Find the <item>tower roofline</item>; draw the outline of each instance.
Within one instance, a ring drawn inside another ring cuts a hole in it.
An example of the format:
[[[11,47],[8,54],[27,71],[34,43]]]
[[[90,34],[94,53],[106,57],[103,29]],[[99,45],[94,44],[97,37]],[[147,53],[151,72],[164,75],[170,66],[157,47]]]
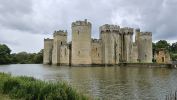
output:
[[[79,20],[74,22],[72,22],[72,27],[77,26],[91,26],[91,23],[86,20],[88,19],[86,19],[83,21]]]
[[[54,37],[59,35],[60,36],[67,36],[67,30],[61,30],[57,31],[54,31],[53,35]]]
[[[140,32],[140,35],[143,36],[152,36],[152,32]]]

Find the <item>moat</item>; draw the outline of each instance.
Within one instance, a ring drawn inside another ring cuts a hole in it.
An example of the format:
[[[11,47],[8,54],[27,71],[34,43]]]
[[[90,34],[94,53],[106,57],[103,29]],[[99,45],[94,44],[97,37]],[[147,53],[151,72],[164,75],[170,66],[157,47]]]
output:
[[[7,72],[12,74],[13,75],[23,75],[32,76],[36,78],[44,80],[59,81],[64,81],[69,82],[72,86],[76,88],[80,91],[93,97],[109,100],[111,99],[115,100],[119,99],[124,100],[164,100],[166,95],[170,93],[172,90],[172,92],[177,90],[177,69],[162,68],[132,67],[79,67],[51,66],[39,64],[16,64],[12,65],[0,65],[0,72]]]

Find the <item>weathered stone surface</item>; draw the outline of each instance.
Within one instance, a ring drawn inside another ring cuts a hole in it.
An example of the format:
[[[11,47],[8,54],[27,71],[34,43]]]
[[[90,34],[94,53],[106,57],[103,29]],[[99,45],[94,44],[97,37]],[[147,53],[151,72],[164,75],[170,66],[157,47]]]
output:
[[[150,32],[140,32],[140,29],[136,29],[135,32],[136,32],[135,39],[135,44],[133,41],[133,36],[134,30],[133,28],[123,27],[125,28],[120,28],[120,26],[116,25],[112,25],[106,24],[100,27],[100,39],[91,39],[91,23],[86,20],[84,21],[77,21],[72,23],[72,42],[68,43],[67,42],[67,32],[65,31],[55,31],[53,35],[53,39],[45,39],[44,42],[44,64],[48,64],[50,63],[60,65],[82,65],[80,66],[86,65],[90,65],[95,64],[93,65],[101,64],[112,65],[122,63],[135,63],[139,62],[144,63],[151,63],[152,61],[152,33]]]
[[[52,60],[52,53],[53,43],[53,39],[46,38],[48,39],[44,39],[44,49],[43,60],[43,64],[51,64]]]
[[[57,65],[61,64],[60,63],[60,53],[61,55],[60,50],[61,45],[67,44],[67,32],[62,30],[59,31],[55,31],[53,35],[54,41],[53,39],[53,44],[52,59],[52,64]]]
[[[156,53],[155,56],[157,64],[158,63],[171,63],[170,55],[168,51],[162,48],[163,49],[159,49]]]
[[[140,31],[136,33],[136,41],[138,48],[138,58],[139,62],[144,63],[152,63],[152,33],[150,32],[140,32]]]
[[[69,58],[70,52],[69,45],[61,45],[60,48],[60,65],[69,65]]]
[[[72,23],[72,59],[71,57],[72,61],[71,60],[72,64],[72,65],[87,64],[85,65],[90,64],[91,64],[91,24],[89,21],[88,23],[86,19],[85,21],[77,21]]]
[[[94,65],[99,64],[103,64],[102,57],[102,41],[99,39],[92,39],[91,47],[92,45],[91,54],[92,64],[96,64]]]

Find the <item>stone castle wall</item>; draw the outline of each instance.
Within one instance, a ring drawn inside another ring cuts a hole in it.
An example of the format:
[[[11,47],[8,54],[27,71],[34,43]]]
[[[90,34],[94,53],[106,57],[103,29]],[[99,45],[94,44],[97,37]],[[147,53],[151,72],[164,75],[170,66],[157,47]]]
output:
[[[151,63],[152,61],[152,33],[150,32],[140,32],[139,41],[138,39],[139,44],[138,42],[138,48],[139,50],[138,49],[139,55],[139,61],[145,63]]]
[[[70,60],[69,62],[70,58],[69,60],[70,50],[68,45],[63,45],[61,46],[60,47],[60,65],[69,65],[69,64]]]
[[[92,39],[91,46],[92,46],[91,53],[92,64],[102,64],[103,63],[102,58],[102,41],[99,39]]]
[[[170,55],[168,51],[164,49],[160,49],[156,52],[155,56],[157,64],[158,63],[171,63]]]
[[[55,31],[53,35],[53,39],[54,37],[53,41],[53,45],[52,58],[52,64],[56,65],[60,64],[60,46],[64,44],[67,44],[67,32],[62,30],[58,31]]]
[[[131,61],[129,62],[136,63],[138,62],[138,48],[136,43],[133,43],[133,50],[131,56]]]
[[[118,58],[119,53],[117,49],[115,48],[118,48],[119,44],[118,39],[119,39],[119,35],[120,27],[116,25],[110,25],[106,24],[100,27],[100,35],[102,42],[102,48],[103,60],[103,64],[115,64],[119,62],[119,56]]]
[[[72,61],[72,65],[82,65],[82,64],[86,65],[90,65],[91,63],[91,23],[86,20],[84,21],[77,21],[72,23],[72,59],[71,57]]]
[[[53,35],[53,39],[45,39],[44,42],[44,59],[43,63],[45,64],[49,64],[51,63],[55,65],[84,65],[99,64],[112,65],[122,63],[135,63],[139,62],[144,63],[151,63],[152,61],[152,33],[148,32],[140,32],[140,29],[136,29],[135,43],[133,43],[133,36],[134,30],[133,28],[123,27],[125,28],[120,28],[120,26],[116,25],[112,25],[106,24],[102,26],[99,28],[100,32],[100,39],[91,39],[91,23],[86,20],[84,21],[77,21],[72,23],[72,41],[69,43],[67,43],[67,32],[65,31],[59,30],[61,31],[55,31]]]
[[[121,35],[120,43],[121,41],[121,62],[130,62],[132,58],[131,59],[131,55],[133,51],[132,52],[133,47],[132,49],[133,43],[133,28],[124,27],[126,28],[121,28],[121,32],[120,37]]]
[[[43,61],[44,64],[51,64],[52,62],[52,55],[53,43],[53,39],[46,38],[48,39],[44,39],[44,48]]]

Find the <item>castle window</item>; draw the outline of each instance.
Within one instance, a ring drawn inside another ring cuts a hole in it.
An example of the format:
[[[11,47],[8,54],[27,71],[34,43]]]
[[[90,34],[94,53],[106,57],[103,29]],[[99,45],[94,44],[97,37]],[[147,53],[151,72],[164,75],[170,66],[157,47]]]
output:
[[[62,46],[62,41],[61,44]]]
[[[162,57],[162,62],[164,62],[164,57]]]
[[[98,56],[99,58],[99,54],[98,52]]]
[[[80,51],[78,51],[78,55],[80,55]]]

